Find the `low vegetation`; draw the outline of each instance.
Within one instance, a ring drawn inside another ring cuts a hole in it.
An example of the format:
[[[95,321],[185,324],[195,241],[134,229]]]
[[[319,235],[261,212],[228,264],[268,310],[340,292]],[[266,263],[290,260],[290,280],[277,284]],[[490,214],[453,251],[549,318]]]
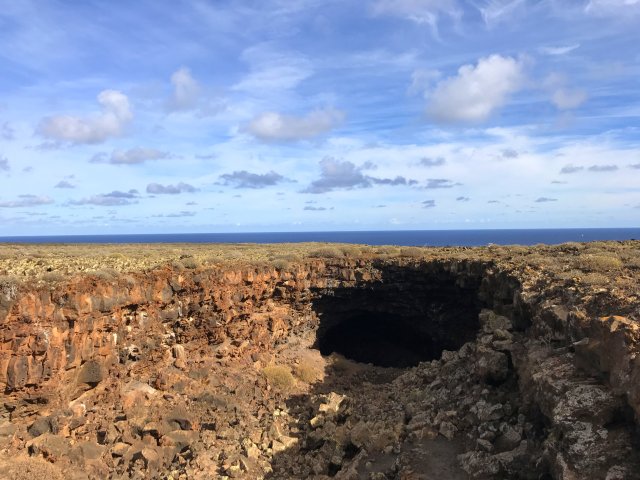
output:
[[[266,366],[262,372],[271,386],[279,390],[286,391],[290,390],[294,384],[294,378],[289,368],[281,365]]]

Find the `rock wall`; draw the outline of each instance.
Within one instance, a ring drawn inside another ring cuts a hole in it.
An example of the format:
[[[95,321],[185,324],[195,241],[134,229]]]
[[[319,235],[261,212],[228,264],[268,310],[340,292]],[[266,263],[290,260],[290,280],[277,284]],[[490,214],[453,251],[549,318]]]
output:
[[[554,478],[629,478],[629,468],[635,468],[637,460],[629,451],[635,440],[635,419],[640,415],[640,362],[637,357],[640,330],[634,322],[618,316],[594,317],[572,293],[549,288],[530,272],[499,267],[488,261],[433,260],[426,262],[413,259],[361,260],[345,259],[316,259],[282,270],[270,267],[231,267],[174,271],[168,268],[112,278],[80,277],[54,287],[24,287],[0,292],[0,388],[5,392],[0,407],[0,420],[31,419],[56,405],[74,406],[73,401],[108,377],[123,374],[119,366],[143,358],[149,362],[170,360],[180,369],[189,358],[221,357],[228,360],[250,357],[276,349],[293,338],[314,336],[320,326],[319,313],[368,309],[399,312],[407,318],[425,317],[419,299],[437,297],[439,286],[445,285],[443,305],[455,303],[455,295],[464,295],[465,302],[477,309],[488,308],[509,318],[518,339],[516,345],[491,347],[516,372],[523,405],[531,412],[539,412],[545,427],[547,460]],[[435,323],[426,324],[437,328],[444,339],[448,327],[462,337],[461,344],[474,338],[473,324],[459,323],[457,315],[439,315]],[[368,305],[371,292],[378,295],[375,305]]]

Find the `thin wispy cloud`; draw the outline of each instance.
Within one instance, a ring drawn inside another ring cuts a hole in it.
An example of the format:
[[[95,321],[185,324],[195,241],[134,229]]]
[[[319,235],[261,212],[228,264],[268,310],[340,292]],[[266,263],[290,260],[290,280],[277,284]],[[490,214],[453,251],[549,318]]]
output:
[[[76,206],[90,205],[99,206],[121,206],[132,205],[138,203],[139,193],[136,189],[132,189],[128,191],[121,191],[115,190],[111,192],[103,194],[94,195],[77,200],[72,200],[68,202],[69,205]]]
[[[542,53],[546,55],[557,56],[565,55],[579,48],[581,44],[577,43],[575,44],[560,46],[548,46],[540,47],[539,50]]]
[[[33,207],[46,205],[53,204],[54,200],[48,196],[44,196],[32,194],[23,194],[18,196],[18,198],[14,200],[2,201],[0,199],[0,208],[14,208]]]
[[[567,165],[563,166],[560,171],[560,174],[571,174],[579,172],[585,169],[584,168],[583,166],[577,166],[570,164]]]
[[[607,164],[609,165],[593,165],[588,168],[588,171],[593,172],[611,172],[619,170],[617,165]]]
[[[148,161],[171,158],[171,154],[154,148],[135,147],[127,150],[115,150],[109,156],[105,153],[96,153],[90,160],[91,163],[107,163],[117,165],[130,165],[141,164]]]

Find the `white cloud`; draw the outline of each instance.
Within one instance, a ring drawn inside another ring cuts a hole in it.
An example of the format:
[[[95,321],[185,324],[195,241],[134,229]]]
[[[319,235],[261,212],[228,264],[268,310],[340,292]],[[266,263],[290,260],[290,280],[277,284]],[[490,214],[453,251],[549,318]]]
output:
[[[462,14],[455,0],[377,0],[373,6],[373,13],[376,15],[391,15],[405,18],[419,24],[428,24],[436,31],[438,22],[441,16],[448,16],[455,19],[459,18]]]
[[[495,55],[479,59],[476,65],[467,64],[459,68],[457,75],[440,81],[429,96],[428,115],[437,121],[446,122],[477,122],[485,120],[497,109],[505,104],[509,95],[519,90],[522,86],[525,77],[523,63],[513,58]]]
[[[587,100],[588,96],[585,90],[581,89],[571,89],[566,87],[567,79],[564,75],[553,73],[546,78],[543,83],[544,87],[551,93],[551,101],[559,110],[565,110],[577,108]]]
[[[54,200],[47,196],[39,196],[31,194],[26,194],[22,195],[19,195],[17,200],[9,201],[0,201],[0,208],[12,208],[31,207],[45,205],[54,203]]]
[[[573,51],[579,48],[581,44],[571,44],[573,45],[557,46],[551,46],[539,47],[539,51],[545,55],[556,56],[564,55]]]
[[[561,88],[555,91],[552,96],[552,102],[560,110],[572,109],[576,108],[585,102],[587,98],[587,95],[585,91],[580,89],[572,90]]]
[[[617,15],[626,15],[640,13],[640,0],[590,0],[586,5],[585,10],[587,13]]]
[[[153,148],[136,147],[128,150],[114,150],[108,158],[105,153],[101,153],[94,155],[90,161],[93,163],[107,163],[119,165],[127,165],[140,164],[150,160],[156,160],[168,158],[171,156],[168,152],[161,151]]]
[[[84,144],[99,143],[109,138],[121,135],[125,126],[134,118],[130,108],[129,101],[126,95],[118,91],[112,90],[104,90],[96,97],[102,108],[102,112],[91,117],[85,117],[69,115],[62,115],[47,117],[42,120],[37,130],[43,136],[60,141],[66,141],[76,144]]]
[[[263,43],[245,49],[242,54],[242,59],[249,64],[250,71],[240,82],[233,86],[233,90],[246,91],[254,95],[260,92],[280,91],[293,89],[301,82],[313,74],[313,66],[307,58],[295,52],[281,52],[269,43]]]
[[[341,110],[331,109],[317,110],[301,117],[286,115],[274,112],[268,112],[261,114],[252,120],[245,128],[246,131],[260,140],[269,141],[292,141],[310,138],[327,132],[339,125],[344,119],[344,114]]]
[[[169,103],[169,109],[172,111],[177,111],[193,109],[197,104],[201,92],[201,88],[199,84],[193,77],[189,69],[185,67],[182,67],[172,74],[171,81],[174,87],[174,91],[171,99]]]
[[[519,9],[525,5],[526,0],[488,0],[484,5],[478,8],[486,24],[489,25],[497,23],[501,21],[510,19]]]

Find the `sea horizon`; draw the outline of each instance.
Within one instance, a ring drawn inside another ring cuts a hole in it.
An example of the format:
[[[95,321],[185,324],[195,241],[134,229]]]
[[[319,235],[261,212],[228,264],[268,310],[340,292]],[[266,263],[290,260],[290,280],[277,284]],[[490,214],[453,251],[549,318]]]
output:
[[[543,228],[539,229],[464,229],[430,230],[386,230],[255,232],[179,233],[68,235],[34,235],[4,236],[0,237],[0,243],[25,244],[86,244],[167,243],[255,243],[259,244],[315,242],[330,243],[345,243],[377,245],[422,246],[481,246],[490,244],[511,245],[559,244],[569,242],[608,241],[618,241],[640,239],[640,228]]]

